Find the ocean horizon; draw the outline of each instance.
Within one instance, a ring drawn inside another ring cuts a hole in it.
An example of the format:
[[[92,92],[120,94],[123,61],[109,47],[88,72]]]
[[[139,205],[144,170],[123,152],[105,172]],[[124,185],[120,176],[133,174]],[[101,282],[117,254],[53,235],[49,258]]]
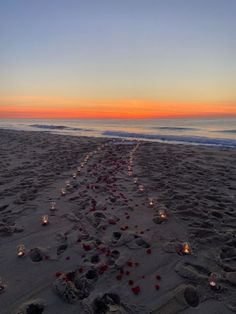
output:
[[[200,119],[187,118],[183,119],[0,119],[0,128],[5,129],[32,131],[39,131],[65,135],[97,137],[109,137],[144,140],[159,142],[180,143],[199,145],[213,145],[229,147],[236,147],[236,118]]]

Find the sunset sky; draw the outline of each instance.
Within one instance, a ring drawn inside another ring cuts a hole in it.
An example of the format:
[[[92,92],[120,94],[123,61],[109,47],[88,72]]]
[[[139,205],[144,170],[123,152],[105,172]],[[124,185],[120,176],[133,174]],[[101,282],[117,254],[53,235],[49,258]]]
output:
[[[34,0],[0,0],[0,118],[139,118],[236,116],[236,0],[230,0]]]

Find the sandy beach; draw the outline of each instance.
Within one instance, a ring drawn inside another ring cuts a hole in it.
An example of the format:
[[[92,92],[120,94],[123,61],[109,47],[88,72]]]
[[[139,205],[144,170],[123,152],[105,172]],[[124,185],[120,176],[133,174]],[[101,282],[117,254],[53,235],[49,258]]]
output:
[[[64,136],[41,132],[30,132],[7,130],[0,130],[0,309],[0,314],[63,314],[88,313],[101,314],[105,313],[164,314],[227,314],[236,313],[236,150],[231,148],[168,144],[139,141],[124,141],[117,139]]]

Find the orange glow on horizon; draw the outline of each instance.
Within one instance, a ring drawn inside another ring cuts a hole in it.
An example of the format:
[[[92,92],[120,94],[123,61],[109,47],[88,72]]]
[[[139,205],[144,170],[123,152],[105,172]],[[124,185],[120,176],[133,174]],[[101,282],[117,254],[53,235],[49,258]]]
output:
[[[0,118],[47,118],[64,119],[76,118],[107,119],[112,118],[123,119],[136,118],[134,119],[157,118],[168,118],[203,117],[236,116],[236,103],[191,103],[161,102],[152,100],[132,99],[100,100],[76,99],[60,98],[40,97],[22,96],[20,97],[10,97],[0,98]]]

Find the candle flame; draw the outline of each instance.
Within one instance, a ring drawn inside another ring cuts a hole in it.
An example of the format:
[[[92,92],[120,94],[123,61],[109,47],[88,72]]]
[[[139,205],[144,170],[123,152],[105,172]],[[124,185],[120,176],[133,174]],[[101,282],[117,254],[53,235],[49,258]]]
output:
[[[183,244],[182,252],[185,254],[189,254],[190,255],[191,254],[191,250],[190,245],[186,242],[184,243]]]

